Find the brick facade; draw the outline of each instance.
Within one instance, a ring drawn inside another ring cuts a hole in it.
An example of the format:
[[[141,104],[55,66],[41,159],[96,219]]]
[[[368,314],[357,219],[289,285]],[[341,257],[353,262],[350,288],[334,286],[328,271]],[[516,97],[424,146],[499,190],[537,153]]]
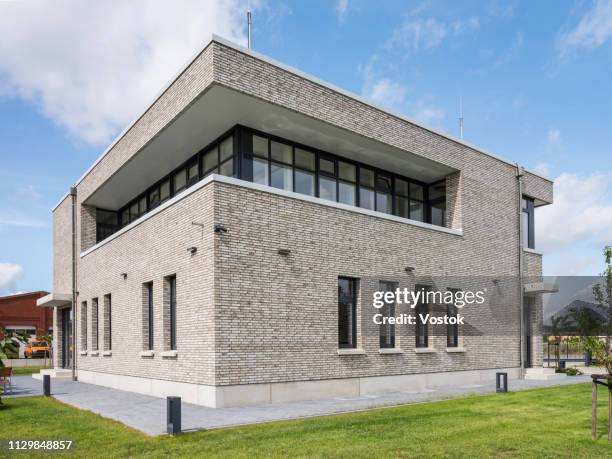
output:
[[[464,353],[446,353],[445,337],[432,337],[433,353],[415,354],[413,339],[398,326],[397,346],[405,352],[389,355],[379,354],[378,337],[365,310],[366,299],[382,280],[395,281],[401,286],[413,287],[417,276],[517,276],[519,264],[516,167],[508,163],[263,60],[236,47],[213,41],[89,172],[77,185],[78,248],[91,251],[78,257],[78,300],[89,304],[87,349],[111,349],[104,297],[112,294],[112,352],[79,356],[78,367],[85,371],[217,386],[517,367],[519,363],[518,321],[515,336],[463,337]],[[95,214],[83,202],[208,89],[217,84],[459,170],[447,176],[446,226],[458,230],[456,234],[291,197],[226,180],[214,180],[200,186],[106,242],[95,247]],[[351,356],[337,354],[337,276],[360,278],[358,310],[358,345],[365,353]],[[54,211],[54,290],[70,292],[70,199],[66,199]],[[177,276],[177,355],[170,354],[168,276]],[[525,193],[545,203],[552,200],[552,183],[528,172],[523,179]],[[154,355],[142,354],[148,347],[148,301],[144,283],[153,282]],[[526,274],[541,275],[541,255],[529,253],[526,257]],[[541,343],[534,336],[532,361],[541,363]],[[229,229],[224,235],[212,232],[213,224],[221,222]],[[82,346],[84,322],[77,320],[78,343]],[[101,343],[94,332],[96,319],[100,325]],[[415,267],[414,277],[406,274],[405,266]],[[537,303],[530,321],[539,319]],[[279,255],[278,248],[291,250],[288,256]]]

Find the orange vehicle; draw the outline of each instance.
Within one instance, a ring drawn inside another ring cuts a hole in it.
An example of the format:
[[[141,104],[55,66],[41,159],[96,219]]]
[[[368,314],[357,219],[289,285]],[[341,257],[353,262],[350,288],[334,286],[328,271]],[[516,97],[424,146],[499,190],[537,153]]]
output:
[[[48,343],[40,341],[30,341],[27,345],[24,351],[24,358],[48,357],[50,356],[49,347]]]

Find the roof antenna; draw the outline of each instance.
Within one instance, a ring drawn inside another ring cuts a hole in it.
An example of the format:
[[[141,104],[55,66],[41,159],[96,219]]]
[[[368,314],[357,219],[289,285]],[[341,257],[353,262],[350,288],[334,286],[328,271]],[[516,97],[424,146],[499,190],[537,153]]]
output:
[[[462,96],[460,96],[459,105],[459,121],[460,137],[463,141],[464,135],[464,122],[463,113],[462,100]]]
[[[252,17],[250,9],[247,13],[248,33],[248,49],[251,49],[251,33]]]

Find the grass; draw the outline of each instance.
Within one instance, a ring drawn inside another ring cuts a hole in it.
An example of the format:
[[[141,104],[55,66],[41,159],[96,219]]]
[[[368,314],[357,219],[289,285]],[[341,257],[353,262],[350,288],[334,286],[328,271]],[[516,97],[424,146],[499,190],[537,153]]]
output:
[[[182,434],[176,437],[148,437],[119,423],[85,411],[75,409],[54,400],[40,397],[5,399],[6,407],[0,409],[0,417],[5,419],[4,427],[0,432],[0,439],[71,439],[76,443],[72,454],[81,457],[271,457],[411,457],[434,456],[441,457],[612,457],[612,447],[607,440],[607,399],[602,388],[600,398],[599,438],[593,442],[590,437],[591,388],[589,384],[573,385],[497,395],[477,396],[447,401],[388,408],[358,413]]]
[[[30,375],[35,373],[39,373],[41,369],[50,368],[49,364],[47,367],[40,365],[42,366],[33,366],[17,367],[13,367],[12,372],[13,375],[15,376]]]

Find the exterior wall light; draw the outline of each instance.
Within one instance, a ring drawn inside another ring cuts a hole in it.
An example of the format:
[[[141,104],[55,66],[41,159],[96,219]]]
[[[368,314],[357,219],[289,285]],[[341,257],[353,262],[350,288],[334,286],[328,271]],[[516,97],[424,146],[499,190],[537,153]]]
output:
[[[220,224],[215,224],[214,227],[214,232],[217,233],[227,233],[228,231],[226,227],[224,225]]]
[[[405,266],[405,271],[406,273],[410,273],[414,272],[415,268],[411,266],[407,266],[406,268]]]
[[[124,279],[122,280],[126,280],[127,278],[127,273],[123,272],[125,273],[121,273],[121,277]]]
[[[193,256],[197,251],[197,247],[190,247],[186,250]]]
[[[291,251],[292,250],[286,249],[278,249],[278,254],[284,256],[286,256],[290,255]]]

